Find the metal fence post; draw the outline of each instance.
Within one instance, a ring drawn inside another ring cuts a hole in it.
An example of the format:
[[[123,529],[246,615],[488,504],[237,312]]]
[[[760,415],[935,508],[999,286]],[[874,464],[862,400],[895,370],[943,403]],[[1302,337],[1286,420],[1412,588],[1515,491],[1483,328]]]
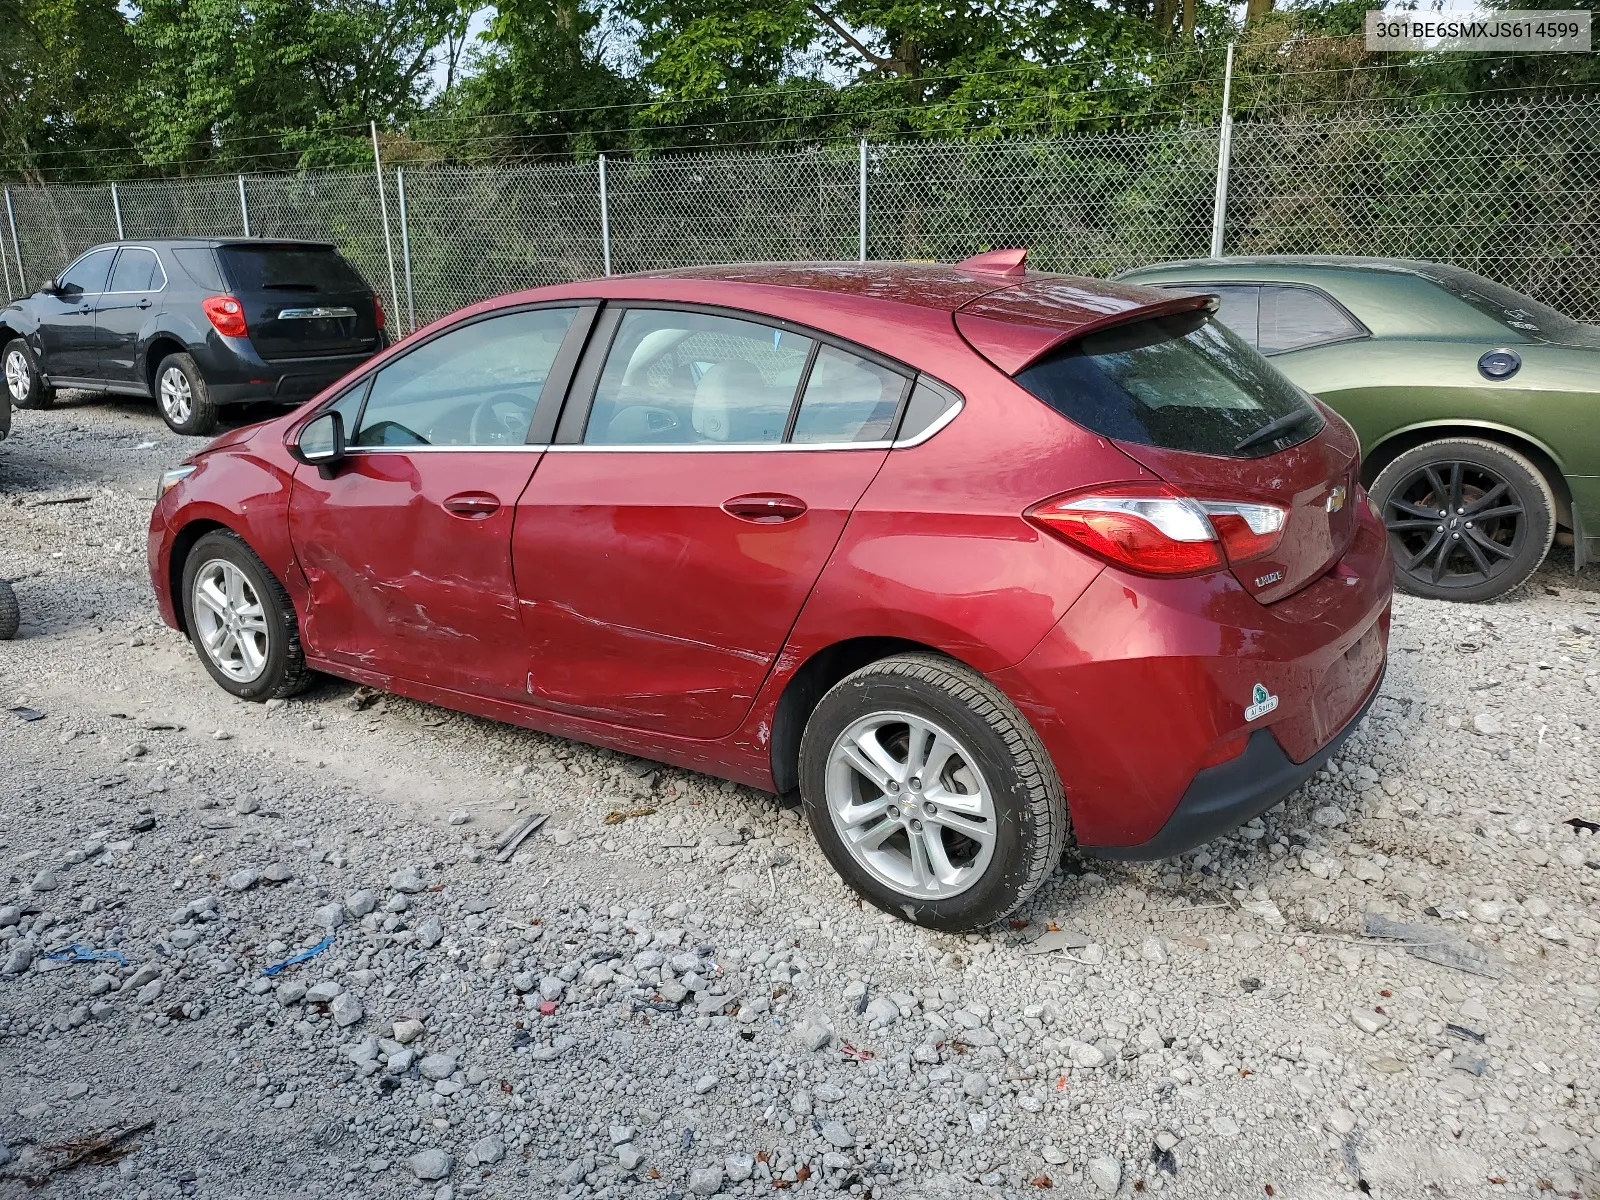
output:
[[[867,258],[868,170],[868,148],[866,138],[861,138],[859,144],[858,226],[858,261],[865,262]]]
[[[247,238],[252,236],[250,218],[246,196],[245,177],[239,173],[237,180],[238,194],[244,234]]]
[[[388,223],[386,197],[382,171],[376,123],[372,120],[370,127],[373,149],[375,170],[387,263],[391,287],[391,296],[397,320],[400,309],[392,240]]]
[[[125,236],[123,218],[118,187],[116,183],[110,184],[118,240],[124,240]]]
[[[416,326],[411,256],[409,245],[407,200],[403,169],[396,169],[402,258],[406,293],[408,326],[409,332],[415,333]]]
[[[599,154],[598,159],[600,216],[601,224],[604,275],[609,277],[612,273],[611,237],[609,223],[607,174],[607,163],[605,154]]]
[[[5,284],[8,302],[16,298],[16,293],[12,290],[9,264],[10,254],[6,249],[4,236],[0,236],[0,267],[4,272]]]
[[[1233,69],[1234,46],[1231,42],[1227,48],[1222,115],[1219,136],[1219,146],[1210,252],[1211,258],[1221,258],[1223,253],[1228,197],[1229,172],[1231,163],[1232,118],[1231,113],[1231,84]]]
[[[30,294],[26,288],[23,260],[21,253],[12,198],[11,188],[5,187],[5,198],[7,214],[18,270],[20,294],[25,296]]]

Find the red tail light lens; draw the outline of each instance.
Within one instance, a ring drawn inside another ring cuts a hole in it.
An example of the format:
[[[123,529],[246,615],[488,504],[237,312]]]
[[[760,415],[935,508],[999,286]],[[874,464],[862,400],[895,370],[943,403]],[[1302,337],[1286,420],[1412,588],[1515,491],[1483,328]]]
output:
[[[1269,553],[1279,544],[1286,521],[1286,510],[1276,506],[1256,503],[1206,500],[1200,502],[1222,542],[1230,562],[1243,562]]]
[[[235,298],[228,295],[206,297],[202,302],[202,308],[214,328],[222,335],[232,337],[247,337],[247,324],[241,303]]]
[[[1269,553],[1281,538],[1287,512],[1277,506],[1255,503],[1191,498],[1164,484],[1127,484],[1095,489],[1049,500],[1028,510],[1027,518],[1043,529],[1106,560],[1142,574],[1173,576],[1199,574],[1221,569],[1230,561],[1242,561]]]
[[[1027,511],[1028,518],[1042,528],[1102,558],[1141,573],[1159,575],[1189,575],[1216,570],[1225,565],[1222,550],[1207,515],[1196,502],[1164,485],[1133,484],[1093,490],[1047,501]]]
[[[377,329],[381,331],[386,328],[386,315],[380,299],[374,295],[374,309]]]

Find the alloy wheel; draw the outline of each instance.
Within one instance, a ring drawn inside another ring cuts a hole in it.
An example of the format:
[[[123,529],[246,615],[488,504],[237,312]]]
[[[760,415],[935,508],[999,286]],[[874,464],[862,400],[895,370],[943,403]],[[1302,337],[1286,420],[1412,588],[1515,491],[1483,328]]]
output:
[[[203,564],[195,575],[192,594],[192,609],[202,647],[218,669],[237,683],[251,683],[265,671],[270,647],[267,619],[263,604],[247,576],[234,564],[223,559],[214,559]]]
[[[825,796],[834,827],[851,857],[877,880],[904,896],[943,900],[967,890],[981,879],[994,853],[998,827],[993,797],[970,749],[945,729],[922,717],[904,712],[888,711],[871,714],[852,723],[836,738],[828,757]]]
[[[1384,520],[1394,546],[1398,569],[1443,588],[1465,588],[1479,585],[1500,575],[1521,551],[1529,524],[1523,502],[1513,485],[1495,471],[1479,463],[1463,461],[1424,463],[1398,483],[1385,503]]]
[[[26,402],[30,394],[32,379],[27,359],[20,349],[14,349],[5,354],[4,371],[9,396],[14,404],[20,405]]]
[[[161,375],[159,382],[159,399],[163,412],[171,423],[178,425],[187,424],[192,414],[192,393],[190,383],[182,371],[175,367],[168,367]]]

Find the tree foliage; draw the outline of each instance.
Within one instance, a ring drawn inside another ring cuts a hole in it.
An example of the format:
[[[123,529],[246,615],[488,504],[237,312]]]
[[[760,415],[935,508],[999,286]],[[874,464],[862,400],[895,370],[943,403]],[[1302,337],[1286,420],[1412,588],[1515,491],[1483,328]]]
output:
[[[471,0],[0,0],[0,167],[15,177],[86,178],[277,169],[368,161],[367,122],[378,122],[390,161],[490,161],[522,156],[834,140],[859,136],[990,138],[1217,120],[1224,46],[1236,40],[1236,113],[1259,118],[1393,100],[1450,104],[1480,96],[1593,93],[1600,84],[1595,55],[1374,55],[1361,37],[1365,0],[1249,0],[1242,28],[1234,7],[1214,0],[638,0],[504,0],[490,8]]]

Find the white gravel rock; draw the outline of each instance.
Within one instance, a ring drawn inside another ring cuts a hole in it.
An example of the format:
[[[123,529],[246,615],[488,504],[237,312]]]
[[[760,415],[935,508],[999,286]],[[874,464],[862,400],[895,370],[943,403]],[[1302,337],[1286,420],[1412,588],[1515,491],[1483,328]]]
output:
[[[1110,1156],[1097,1156],[1090,1159],[1087,1170],[1091,1183],[1102,1195],[1115,1195],[1120,1188],[1123,1168],[1121,1160]]]

